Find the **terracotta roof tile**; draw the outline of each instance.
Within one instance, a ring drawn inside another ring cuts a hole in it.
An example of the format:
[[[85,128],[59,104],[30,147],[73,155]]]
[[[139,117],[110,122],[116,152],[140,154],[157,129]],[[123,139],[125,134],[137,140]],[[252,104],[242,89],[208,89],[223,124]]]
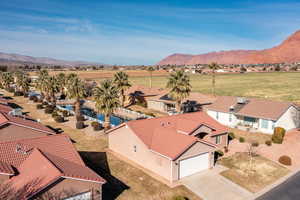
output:
[[[10,164],[8,164],[4,162],[0,161],[0,174],[2,174],[13,175],[14,173],[14,171]]]
[[[10,106],[6,105],[0,104],[0,112],[6,113],[6,114],[12,111],[13,110]]]
[[[213,130],[213,134],[219,134],[228,132],[228,128],[222,125],[203,112],[195,112],[193,113],[181,114],[177,115],[155,118],[140,120],[130,121],[126,123],[148,148],[153,150],[174,160],[178,154],[183,151],[195,142],[197,141],[197,138],[188,134],[192,134],[191,133],[202,125],[210,126]]]
[[[69,138],[69,137],[63,134],[59,134],[61,135],[46,136],[35,138],[26,139],[4,142],[0,142],[0,160],[6,163],[8,163],[17,168],[21,166],[24,161],[30,156],[35,149],[39,149],[44,156],[55,166],[62,172],[63,176],[77,178],[104,183],[106,181],[86,166],[79,155]]]

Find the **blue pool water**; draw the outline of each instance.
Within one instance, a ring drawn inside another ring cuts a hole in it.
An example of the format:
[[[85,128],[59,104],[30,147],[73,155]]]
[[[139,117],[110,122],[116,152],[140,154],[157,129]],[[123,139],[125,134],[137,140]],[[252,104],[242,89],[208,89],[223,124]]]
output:
[[[98,114],[91,109],[87,108],[82,108],[81,110],[82,114],[83,114],[92,118],[98,119],[99,121],[104,122],[104,115],[102,114]],[[122,123],[124,120],[118,117],[114,116],[110,116],[110,121],[111,125],[116,126]],[[64,108],[70,111],[73,110],[73,106],[71,105],[64,105],[66,106],[61,106]]]

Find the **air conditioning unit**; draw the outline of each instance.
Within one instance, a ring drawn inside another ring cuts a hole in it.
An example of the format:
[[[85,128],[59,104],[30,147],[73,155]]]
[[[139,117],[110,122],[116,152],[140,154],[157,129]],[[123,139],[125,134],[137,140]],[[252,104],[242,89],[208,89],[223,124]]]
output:
[[[22,116],[23,115],[22,110],[23,109],[17,108],[15,109],[14,109],[8,113],[11,115],[14,116]]]

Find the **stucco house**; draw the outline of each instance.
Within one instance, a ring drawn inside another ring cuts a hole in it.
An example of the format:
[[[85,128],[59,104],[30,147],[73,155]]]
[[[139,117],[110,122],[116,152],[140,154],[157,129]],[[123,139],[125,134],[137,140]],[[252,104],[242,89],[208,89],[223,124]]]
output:
[[[247,98],[227,96],[221,96],[212,104],[207,106],[206,109],[207,114],[214,118],[216,120],[224,125],[241,129],[253,132],[260,132],[269,134],[273,133],[275,127],[282,127],[286,130],[288,130],[300,127],[300,111],[298,106],[292,103],[288,102],[283,102],[267,100],[252,98]]]
[[[222,149],[228,146],[228,129],[203,112],[195,112],[193,113],[181,114],[170,116],[132,121],[126,122],[115,128],[110,130],[108,134],[109,145],[109,149],[113,152],[147,169],[159,176],[168,183],[172,184],[182,178],[213,167],[214,165],[214,152],[218,149]]]
[[[77,199],[88,200],[102,200],[102,186],[106,181],[89,168],[87,167],[74,147],[69,137],[63,133],[58,135],[46,136],[8,141],[0,142],[0,184],[9,186],[9,189],[21,194],[20,199],[35,199],[45,194],[50,199],[58,199],[73,200]]]

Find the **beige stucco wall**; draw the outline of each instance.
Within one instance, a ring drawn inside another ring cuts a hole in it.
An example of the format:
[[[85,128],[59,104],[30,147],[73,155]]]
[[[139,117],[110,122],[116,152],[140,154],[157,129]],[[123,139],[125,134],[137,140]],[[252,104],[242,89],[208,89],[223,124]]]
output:
[[[143,167],[148,169],[168,180],[171,180],[171,160],[156,153],[150,151],[146,145],[135,135],[129,127],[125,126],[115,130],[109,134],[109,149],[135,162]],[[134,146],[136,146],[136,152],[134,152]]]
[[[166,107],[164,103],[162,102],[155,101],[149,100],[147,100],[147,106],[149,109],[158,110],[156,111],[166,112]]]
[[[212,147],[207,145],[200,142],[197,142],[192,146],[178,158],[174,161],[172,167],[173,165],[172,173],[173,181],[178,180],[179,178],[179,164],[180,160],[183,160],[192,157],[197,156],[197,155],[209,152],[210,160],[210,167],[213,167],[214,163],[213,159],[213,155],[210,153],[214,152],[215,148]]]

